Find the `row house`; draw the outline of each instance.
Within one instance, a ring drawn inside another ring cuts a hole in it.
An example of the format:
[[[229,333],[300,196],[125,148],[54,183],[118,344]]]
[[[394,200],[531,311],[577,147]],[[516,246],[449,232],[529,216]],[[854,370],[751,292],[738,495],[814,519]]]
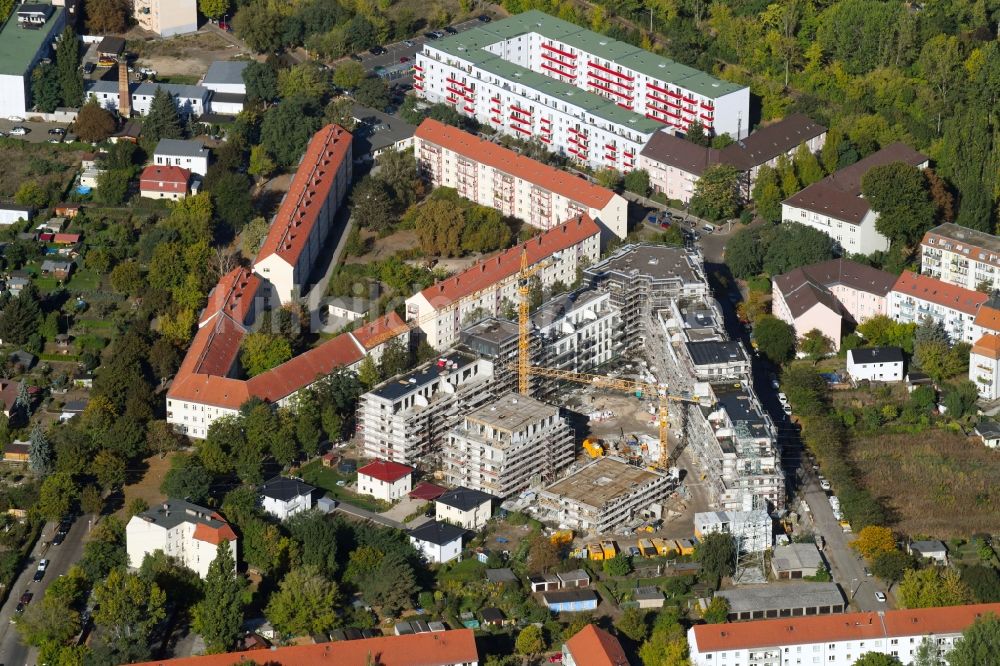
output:
[[[992,234],[947,222],[926,232],[921,243],[921,273],[948,283],[971,290],[991,292],[1000,288],[1000,238]]]
[[[898,279],[889,295],[888,315],[898,322],[920,324],[931,320],[944,328],[952,342],[973,343],[979,336],[981,328],[976,324],[978,312],[988,299],[987,295],[950,284],[928,276],[905,271]]]

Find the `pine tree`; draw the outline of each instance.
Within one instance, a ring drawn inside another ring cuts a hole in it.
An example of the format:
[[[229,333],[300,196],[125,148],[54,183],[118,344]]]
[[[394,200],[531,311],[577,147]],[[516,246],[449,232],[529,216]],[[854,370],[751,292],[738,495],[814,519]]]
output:
[[[232,648],[240,634],[243,620],[243,594],[244,581],[235,571],[235,563],[229,542],[223,540],[218,546],[216,556],[209,566],[205,579],[204,598],[194,609],[194,628],[205,639],[209,652],[224,652]]]
[[[176,101],[172,95],[161,87],[158,87],[151,102],[149,111],[143,122],[143,136],[145,140],[154,144],[163,138],[180,139],[184,138],[184,126],[176,106]]]
[[[51,472],[53,467],[53,456],[51,446],[40,425],[36,423],[29,437],[29,468],[35,473],[41,476],[45,476]]]
[[[62,34],[57,44],[55,58],[61,90],[63,106],[78,108],[83,101],[83,81],[78,70],[80,66],[79,41],[77,35],[72,27],[67,27]]]

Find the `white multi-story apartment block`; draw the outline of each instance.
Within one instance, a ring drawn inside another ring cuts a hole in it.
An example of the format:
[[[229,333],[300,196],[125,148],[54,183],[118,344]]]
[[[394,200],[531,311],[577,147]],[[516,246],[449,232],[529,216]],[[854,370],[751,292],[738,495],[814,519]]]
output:
[[[549,229],[577,215],[587,214],[601,226],[607,241],[611,236],[623,238],[627,235],[628,203],[623,197],[608,189],[592,184],[569,173],[528,158],[494,143],[432,119],[422,121],[415,133],[415,153],[421,172],[436,187],[450,187],[456,189],[460,195],[485,206],[494,208],[506,216],[516,217],[539,229]]]
[[[25,116],[34,105],[32,98],[32,74],[38,62],[51,55],[53,44],[61,35],[67,20],[66,8],[46,3],[39,2],[29,4],[15,3],[9,19],[0,26],[0,117]]]
[[[611,362],[620,354],[624,346],[620,312],[611,302],[611,293],[590,289],[583,289],[557,296],[542,304],[531,316],[532,337],[538,341],[538,364],[548,368],[578,372],[593,372],[603,365]]]
[[[693,194],[698,181],[706,169],[717,164],[733,165],[742,175],[742,192],[748,197],[754,185],[758,171],[763,165],[776,166],[781,155],[792,156],[800,144],[805,144],[810,151],[815,153],[822,149],[825,142],[827,129],[801,114],[792,114],[783,119],[760,128],[743,140],[721,149],[698,145],[666,132],[656,133],[640,153],[639,168],[647,171],[650,177],[650,186],[655,193],[663,193],[670,199],[688,202]]]
[[[989,292],[1000,289],[1000,238],[988,233],[950,223],[946,223],[927,231],[921,243],[921,273],[948,283],[968,289]]]
[[[282,305],[292,302],[300,295],[300,290],[308,278],[347,190],[352,178],[352,135],[339,126],[331,124],[317,132],[311,140],[301,161],[289,189],[271,224],[270,230],[254,262],[254,271],[269,282]]]
[[[135,0],[133,4],[133,15],[140,28],[154,33],[163,38],[198,31],[198,6],[196,0]]]
[[[687,634],[692,666],[744,666],[752,664],[756,666],[851,666],[863,655],[874,652],[896,657],[903,665],[913,664],[917,651],[926,639],[937,645],[944,656],[961,640],[961,633],[979,619],[989,614],[1000,614],[1000,603],[935,608],[838,614],[822,616],[769,619],[723,624],[703,624],[692,627]]]
[[[411,465],[420,464],[433,467],[447,431],[458,422],[462,414],[483,404],[491,398],[494,367],[490,361],[457,352],[449,352],[400,377],[393,378],[360,397],[358,412],[365,456]]]
[[[529,268],[545,262],[535,274],[544,288],[558,281],[568,285],[576,281],[578,269],[597,260],[600,252],[600,227],[587,215],[580,215],[497,255],[483,259],[465,271],[435,284],[406,299],[406,319],[419,321],[421,329],[429,344],[438,349],[446,349],[458,343],[460,330],[466,315],[474,311],[481,311],[489,315],[498,315],[505,303],[515,305],[518,301],[517,284],[522,252],[526,253]]]
[[[207,174],[210,150],[199,141],[193,140],[164,139],[159,141],[154,151],[153,164],[160,166],[177,166],[187,169],[193,173],[203,176]]]
[[[987,400],[994,400],[1000,397],[1000,336],[993,334],[983,334],[973,345],[970,351],[969,368],[969,380],[976,385],[981,397]]]
[[[223,541],[228,542],[234,562],[234,572],[237,559],[238,538],[232,528],[218,513],[182,500],[168,499],[162,503],[132,517],[126,527],[126,547],[130,568],[139,568],[145,556],[158,550],[178,560],[180,564],[191,569],[204,579],[207,575],[209,566],[216,556],[218,545]]]
[[[461,115],[470,116],[499,131],[523,139],[538,139],[551,150],[596,168],[613,167],[625,173],[637,168],[637,155],[655,132],[668,128],[685,131],[697,120],[711,132],[741,138],[747,135],[749,119],[749,88],[716,79],[697,70],[534,10],[425,44],[416,59],[414,88],[428,101],[452,105]]]
[[[861,180],[870,168],[901,161],[920,169],[926,168],[930,162],[926,156],[901,143],[893,143],[859,161],[809,186],[782,202],[782,221],[795,222],[817,229],[834,239],[845,252],[865,254],[889,250],[889,239],[876,229],[877,213],[871,209],[861,192]]]
[[[971,344],[978,338],[976,320],[979,310],[987,300],[987,295],[943,282],[934,278],[906,271],[898,278],[889,296],[888,315],[898,322],[920,324],[929,319],[943,326],[952,342],[966,342]]]
[[[523,395],[508,395],[466,414],[462,422],[448,433],[442,456],[442,466],[445,477],[449,484],[482,491],[500,498],[508,497],[533,485],[552,480],[574,461],[574,432],[560,415],[558,408]]]

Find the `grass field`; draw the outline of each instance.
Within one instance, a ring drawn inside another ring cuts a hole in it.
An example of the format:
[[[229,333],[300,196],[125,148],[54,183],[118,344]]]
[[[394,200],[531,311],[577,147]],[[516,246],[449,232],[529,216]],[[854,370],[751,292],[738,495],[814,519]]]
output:
[[[336,468],[323,466],[321,462],[317,460],[303,466],[300,472],[301,478],[306,482],[327,491],[329,496],[340,501],[344,501],[364,509],[375,512],[382,512],[390,508],[386,503],[368,496],[356,494],[346,487],[356,482],[357,477],[356,473],[348,474],[341,474]],[[344,486],[338,486],[337,481],[344,481]]]
[[[851,459],[859,473],[859,482],[881,500],[897,519],[894,527],[907,534],[941,538],[960,537],[967,538],[975,532],[1000,532],[1000,485],[996,484],[995,474],[1000,464],[1000,452],[984,447],[978,439],[939,429],[926,431],[916,436],[909,434],[885,434],[870,436],[856,436],[849,447]]]

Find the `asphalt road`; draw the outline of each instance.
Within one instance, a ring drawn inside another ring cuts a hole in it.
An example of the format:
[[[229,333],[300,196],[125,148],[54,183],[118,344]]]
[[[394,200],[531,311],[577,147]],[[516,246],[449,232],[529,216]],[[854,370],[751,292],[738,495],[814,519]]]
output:
[[[407,58],[409,62],[414,61],[417,52],[419,52],[424,44],[431,41],[423,33],[410,39],[382,46],[387,52],[381,55],[376,56],[366,51],[359,54],[362,64],[367,70],[372,71],[377,67],[387,67],[400,63],[401,58]],[[478,19],[474,18],[463,22],[451,25],[456,31],[461,32],[483,24]],[[405,43],[409,41],[412,45]],[[443,32],[443,28],[438,30]]]
[[[37,649],[26,646],[21,640],[15,626],[11,621],[20,597],[26,591],[30,591],[35,595],[31,603],[40,603],[46,589],[51,582],[68,571],[69,567],[81,559],[83,551],[84,538],[88,531],[88,516],[77,518],[63,543],[57,547],[49,544],[57,528],[57,523],[51,522],[47,523],[29,558],[15,582],[6,603],[0,609],[0,666],[33,666],[37,657]],[[45,558],[50,561],[42,582],[32,581],[39,560]]]

